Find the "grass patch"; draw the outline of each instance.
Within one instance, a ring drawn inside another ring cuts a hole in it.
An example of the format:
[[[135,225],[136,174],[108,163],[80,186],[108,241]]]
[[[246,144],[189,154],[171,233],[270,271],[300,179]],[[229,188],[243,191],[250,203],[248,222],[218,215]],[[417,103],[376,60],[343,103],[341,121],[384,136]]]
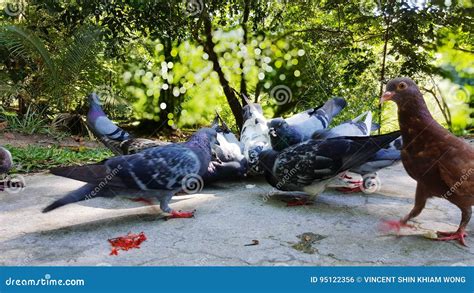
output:
[[[94,149],[82,147],[68,147],[48,146],[46,147],[40,146],[14,147],[10,145],[4,146],[12,153],[14,164],[14,166],[10,173],[26,173],[44,171],[54,167],[74,165],[80,165],[98,162],[114,155],[107,149],[103,148],[94,148]]]

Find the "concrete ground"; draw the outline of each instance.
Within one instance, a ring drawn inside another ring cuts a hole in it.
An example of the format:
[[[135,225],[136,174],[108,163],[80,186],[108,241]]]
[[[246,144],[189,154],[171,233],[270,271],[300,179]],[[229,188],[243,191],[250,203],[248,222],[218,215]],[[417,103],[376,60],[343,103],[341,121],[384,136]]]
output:
[[[474,265],[474,237],[467,237],[468,247],[463,247],[455,242],[437,242],[422,236],[427,232],[437,230],[456,230],[461,215],[457,207],[442,199],[432,199],[423,212],[414,222],[416,230],[403,230],[404,237],[382,234],[377,230],[381,219],[397,219],[409,212],[413,204],[415,182],[407,176],[401,164],[380,172],[381,190],[372,194],[343,194],[334,190],[327,190],[316,201],[314,205],[301,207],[286,207],[281,195],[275,194],[273,189],[263,181],[254,180],[220,183],[205,189],[199,194],[176,196],[171,206],[177,209],[197,209],[194,219],[175,219],[164,221],[156,206],[144,206],[126,199],[95,199],[70,205],[45,214],[40,212],[47,204],[80,186],[80,182],[46,174],[26,176],[27,188],[17,194],[0,193],[0,265],[219,265],[328,265]],[[118,256],[109,256],[110,246],[106,239],[143,231],[148,238],[139,249],[120,251]],[[474,221],[469,224],[468,228],[474,236]],[[245,246],[251,244],[258,240],[258,245]]]

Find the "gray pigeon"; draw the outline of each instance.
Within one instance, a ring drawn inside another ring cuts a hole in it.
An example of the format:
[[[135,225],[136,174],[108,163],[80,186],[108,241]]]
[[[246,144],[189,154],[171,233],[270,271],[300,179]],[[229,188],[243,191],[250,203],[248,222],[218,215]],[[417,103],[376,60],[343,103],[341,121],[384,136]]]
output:
[[[328,127],[334,116],[338,114],[346,105],[346,101],[342,98],[336,97],[326,102],[324,105],[317,108],[307,110],[285,119],[281,118],[275,118],[270,121],[268,125],[271,145],[274,150],[280,151],[288,147],[310,139],[314,132]]]
[[[166,143],[155,140],[140,138],[134,138],[127,132],[119,127],[109,119],[102,109],[98,95],[93,93],[88,96],[89,106],[89,110],[86,119],[89,128],[96,137],[108,148],[117,155],[124,155],[137,153],[145,149],[153,147],[165,145]]]
[[[215,129],[217,133],[217,143],[213,148],[213,154],[214,156],[209,166],[208,171],[203,177],[204,181],[207,183],[211,183],[216,181],[233,179],[246,177],[247,173],[247,167],[248,169],[247,161],[243,154],[243,145],[232,132],[220,115],[216,111],[216,116],[211,126],[211,128]]]
[[[309,200],[313,200],[315,196],[323,192],[330,183],[342,173],[363,164],[381,149],[400,136],[400,132],[394,132],[389,134],[367,137],[341,137],[324,140],[309,140],[287,148],[280,152],[273,150],[266,150],[260,154],[260,158],[261,162],[265,168],[265,178],[271,185],[280,190],[287,191],[301,191],[310,195]],[[306,201],[297,203],[297,204],[306,203]]]
[[[211,158],[211,146],[216,142],[216,130],[208,128],[203,128],[196,132],[187,142],[171,144],[164,146],[149,148],[136,154],[112,157],[99,163],[77,167],[67,167],[52,169],[50,173],[88,183],[84,186],[47,206],[42,212],[47,212],[67,204],[96,197],[110,197],[121,195],[144,198],[156,198],[160,203],[160,208],[165,212],[171,214],[170,218],[185,218],[193,216],[193,212],[179,212],[169,208],[169,202],[174,194],[183,189],[186,193],[189,188],[196,188],[196,184],[200,183],[200,179],[207,171]]]
[[[378,176],[376,172],[381,169],[388,167],[400,161],[401,157],[400,151],[401,143],[399,148],[394,148],[398,140],[401,140],[401,136],[391,143],[389,147],[381,149],[364,164],[351,169],[350,172],[357,173],[357,174],[347,174],[348,175],[343,177],[335,184],[331,184],[330,187],[337,187],[339,191],[348,192],[358,192],[367,187],[372,182],[376,182]],[[313,139],[325,139],[344,136],[369,136],[371,131],[376,131],[380,126],[372,122],[372,113],[368,111],[353,119],[342,123],[332,128],[325,129],[316,131],[312,136]],[[354,181],[358,176],[360,179],[360,185],[354,185]],[[361,120],[365,115],[365,120]]]

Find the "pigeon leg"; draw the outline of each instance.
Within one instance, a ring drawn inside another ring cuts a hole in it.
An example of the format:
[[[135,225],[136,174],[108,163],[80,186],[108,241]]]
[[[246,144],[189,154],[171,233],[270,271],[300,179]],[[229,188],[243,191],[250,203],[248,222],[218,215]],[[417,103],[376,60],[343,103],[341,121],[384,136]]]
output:
[[[458,240],[461,245],[466,246],[465,237],[468,235],[465,231],[465,227],[466,227],[471,218],[472,211],[472,207],[470,206],[465,208],[461,208],[462,214],[461,222],[459,227],[457,231],[453,232],[437,232],[438,237],[440,237],[435,240],[442,241]]]
[[[169,201],[170,201],[173,194],[171,194],[160,199],[160,206],[161,210],[165,212],[170,214],[169,216],[165,217],[166,220],[174,218],[190,218],[194,217],[194,212],[196,211],[176,211],[172,209],[169,206]]]
[[[403,218],[399,221],[385,221],[382,223],[381,230],[387,232],[393,230],[399,232],[402,227],[406,227],[413,228],[412,225],[407,224],[408,221],[415,217],[419,215],[424,208],[427,200],[427,198],[424,193],[424,187],[418,183],[416,193],[415,200],[415,204],[411,211]]]
[[[351,187],[344,187],[338,188],[335,190],[345,193],[353,193],[362,192],[362,190],[360,186],[356,186],[358,187],[349,188]]]
[[[153,201],[149,199],[141,197],[137,198],[129,198],[129,200],[136,202],[142,202],[148,205],[154,205]]]

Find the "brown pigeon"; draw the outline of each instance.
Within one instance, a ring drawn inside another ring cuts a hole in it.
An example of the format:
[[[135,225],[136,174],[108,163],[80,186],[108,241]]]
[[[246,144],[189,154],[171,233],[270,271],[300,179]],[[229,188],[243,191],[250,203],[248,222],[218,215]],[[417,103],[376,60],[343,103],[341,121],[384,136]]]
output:
[[[388,82],[385,92],[381,98],[380,103],[391,100],[397,103],[399,124],[403,140],[403,145],[401,155],[403,164],[408,174],[417,181],[415,200],[415,205],[408,215],[398,222],[385,222],[390,228],[398,230],[403,226],[407,226],[409,220],[419,215],[425,206],[427,199],[434,196],[444,198],[457,206],[462,212],[461,220],[458,230],[454,232],[437,232],[437,240],[458,240],[462,245],[466,245],[465,240],[466,235],[465,228],[470,220],[474,201],[474,148],[461,139],[454,136],[434,120],[428,109],[421,93],[416,84],[410,78],[397,78]]]

